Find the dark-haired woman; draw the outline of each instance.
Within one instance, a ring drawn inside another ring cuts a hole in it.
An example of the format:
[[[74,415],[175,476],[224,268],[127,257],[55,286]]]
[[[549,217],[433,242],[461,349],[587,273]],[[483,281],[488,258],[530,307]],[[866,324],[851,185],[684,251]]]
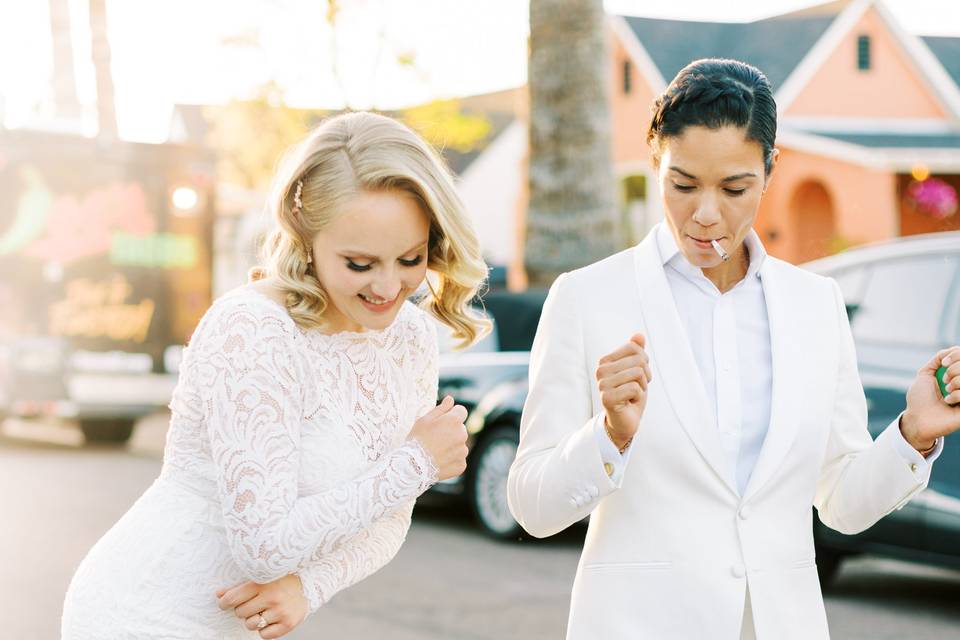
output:
[[[811,504],[825,524],[846,534],[862,531],[924,489],[944,436],[960,427],[960,346],[932,355],[909,389],[906,410],[874,442],[867,431],[866,406],[844,304],[836,283],[768,256],[752,225],[775,166],[776,108],[768,82],[759,70],[734,60],[698,60],[682,70],[656,102],[648,135],[666,217],[638,246],[556,279],[546,303],[531,357],[529,394],[522,418],[520,448],[509,478],[510,507],[518,522],[534,536],[548,536],[590,515],[590,524],[573,590],[567,637],[571,639],[826,639],[828,631],[814,557]],[[946,399],[941,396],[934,375],[939,366],[948,366]]]

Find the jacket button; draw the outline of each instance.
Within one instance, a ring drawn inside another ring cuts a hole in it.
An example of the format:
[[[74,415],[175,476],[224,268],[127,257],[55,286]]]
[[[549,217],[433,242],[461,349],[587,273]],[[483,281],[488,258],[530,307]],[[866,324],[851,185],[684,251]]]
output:
[[[731,570],[731,574],[736,578],[743,578],[746,574],[744,566],[739,564],[733,566]]]
[[[745,520],[749,517],[751,513],[751,509],[747,506],[742,506],[738,513],[740,519]]]

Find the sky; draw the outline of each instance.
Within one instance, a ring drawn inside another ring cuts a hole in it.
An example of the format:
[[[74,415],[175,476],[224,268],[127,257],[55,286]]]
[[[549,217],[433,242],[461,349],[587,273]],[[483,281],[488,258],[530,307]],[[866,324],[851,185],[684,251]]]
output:
[[[120,136],[127,139],[154,142],[165,140],[174,103],[213,104],[248,95],[268,81],[282,87],[286,103],[306,107],[394,108],[440,98],[474,94],[522,85],[526,75],[528,0],[343,0],[335,31],[326,23],[326,0],[106,0]],[[36,126],[52,118],[49,18],[47,0],[0,0],[0,114],[6,127]],[[604,0],[608,12],[661,18],[734,22],[755,20],[819,3],[808,0],[774,0],[727,2],[712,0],[675,0],[665,3],[642,0]],[[908,33],[960,36],[960,3],[955,0],[886,0],[886,5]],[[95,132],[95,89],[90,55],[87,0],[69,0],[79,99],[84,106],[84,132]],[[414,65],[398,64],[400,58],[414,59]]]

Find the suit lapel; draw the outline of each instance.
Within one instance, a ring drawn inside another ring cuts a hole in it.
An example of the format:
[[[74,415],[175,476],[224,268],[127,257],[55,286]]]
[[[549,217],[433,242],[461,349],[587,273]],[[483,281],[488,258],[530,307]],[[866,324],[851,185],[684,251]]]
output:
[[[782,281],[785,274],[775,261],[768,259],[761,269],[761,277],[769,320],[772,364],[772,397],[770,422],[760,455],[754,467],[744,495],[744,500],[756,493],[777,471],[797,436],[799,422],[797,417],[801,408],[797,406],[802,386],[802,367],[804,359],[801,336],[804,309],[794,307],[790,296],[786,295],[789,283]],[[799,299],[799,292],[795,292],[793,299]]]
[[[669,286],[656,242],[656,231],[651,231],[635,251],[635,269],[641,302],[640,307],[647,333],[647,350],[659,378],[654,379],[651,389],[655,394],[658,386],[665,391],[681,425],[700,453],[724,484],[733,492],[737,493],[729,472],[730,464],[725,458],[716,425],[715,410],[708,405],[708,398],[683,324],[680,318]]]

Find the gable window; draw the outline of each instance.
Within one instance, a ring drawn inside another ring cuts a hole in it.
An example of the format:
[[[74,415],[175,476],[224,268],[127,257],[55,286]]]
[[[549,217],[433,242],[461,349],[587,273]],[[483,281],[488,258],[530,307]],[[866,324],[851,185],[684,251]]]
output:
[[[623,61],[623,93],[628,96],[632,90],[632,62],[628,59]]]
[[[869,35],[860,35],[857,40],[857,70],[866,71],[871,68],[871,43]]]

